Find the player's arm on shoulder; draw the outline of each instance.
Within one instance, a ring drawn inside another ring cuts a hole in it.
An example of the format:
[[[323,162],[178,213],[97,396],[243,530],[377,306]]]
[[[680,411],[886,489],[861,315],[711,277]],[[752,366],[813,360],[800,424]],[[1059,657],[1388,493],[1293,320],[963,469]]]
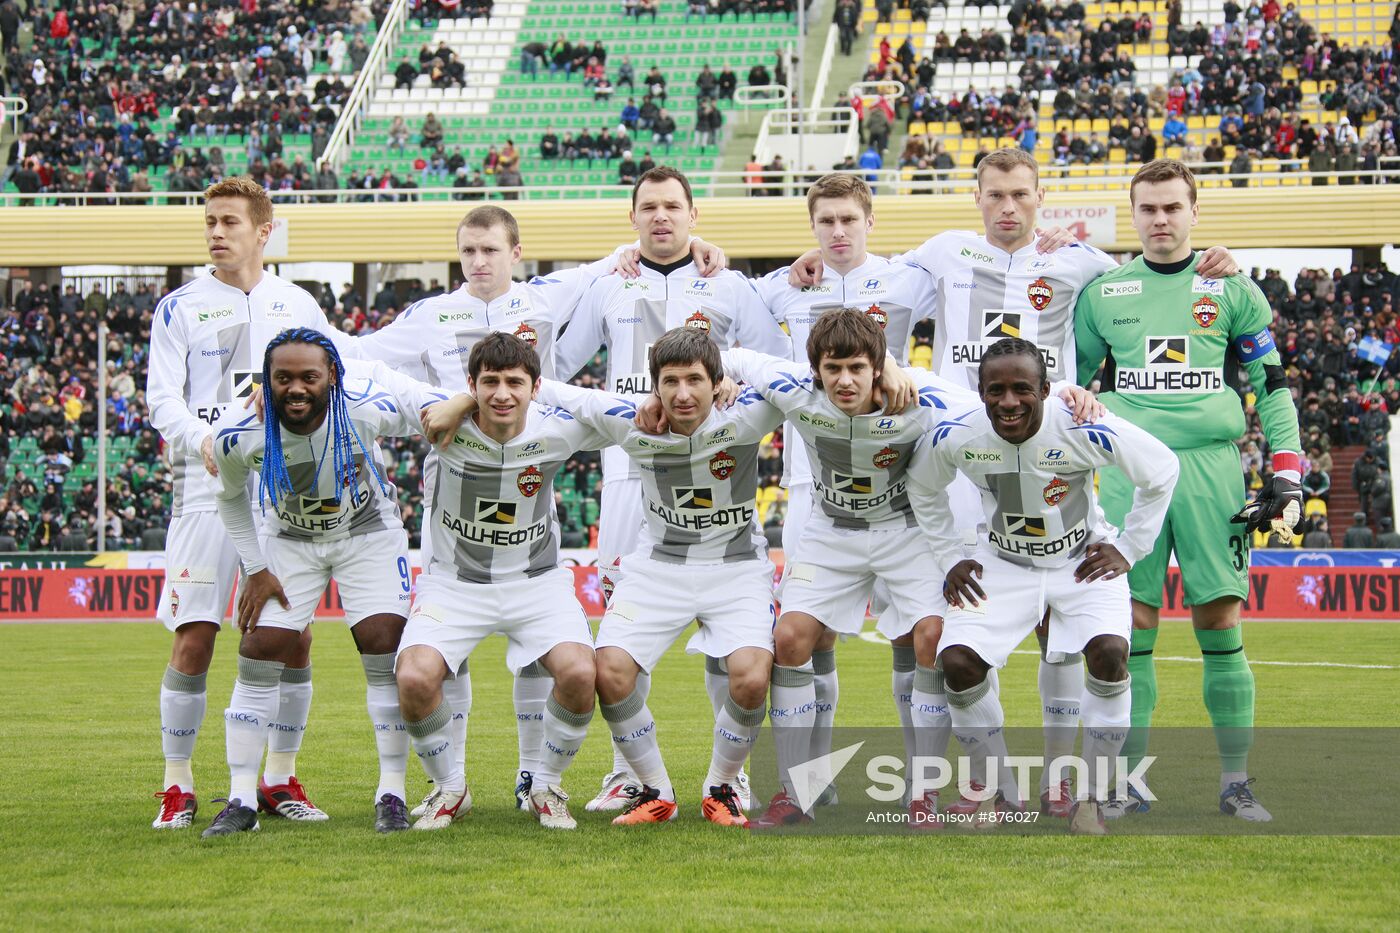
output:
[[[418,360],[431,341],[422,325],[428,317],[424,299],[406,306],[389,324],[367,334],[354,338],[355,350],[359,358],[367,360],[379,360],[392,365],[404,365]]]
[[[542,379],[537,399],[543,404],[561,408],[577,420],[601,432],[614,441],[620,440],[632,429],[638,406],[648,396],[625,396],[572,385],[554,380]]]
[[[190,410],[183,394],[189,375],[189,349],[184,316],[176,313],[174,300],[168,297],[157,306],[153,319],[147,379],[147,401],[152,425],[175,448],[175,453],[181,456],[199,455],[205,441],[213,437],[213,430],[209,423]]]
[[[604,315],[613,282],[618,281],[613,275],[593,282],[585,291],[562,334],[556,342],[554,348],[555,372],[565,379],[572,378],[591,360],[606,339]]]
[[[1076,345],[1076,380],[1080,386],[1088,386],[1105,361],[1109,347],[1099,330],[1097,321],[1095,296],[1102,287],[1103,277],[1098,277],[1080,292],[1073,315]]]
[[[956,441],[949,439],[945,424],[939,423],[921,438],[910,461],[907,473],[907,488],[911,506],[921,529],[927,538],[934,555],[936,577],[941,580],[958,560],[960,543],[955,526],[947,489],[956,476]]]
[[[789,377],[800,386],[803,377],[798,372],[799,367],[790,360],[756,350],[740,347],[733,347],[721,352],[721,360],[724,374],[737,383],[746,383],[768,398],[771,392],[781,392],[784,386],[772,384]]]
[[[791,359],[793,353],[791,340],[765,302],[754,283],[739,273],[730,271],[727,278],[734,297],[735,319],[735,336],[738,343],[748,348]]]
[[[247,491],[247,479],[251,470],[250,458],[255,449],[261,451],[257,431],[242,427],[222,430],[215,439],[215,458],[219,468],[219,488],[216,493],[216,506],[222,522],[237,550],[246,573],[255,573],[267,568],[267,563],[261,549],[251,505]]]
[[[1135,487],[1132,505],[1128,512],[1123,531],[1116,544],[1118,550],[1132,565],[1152,551],[1161,530],[1179,474],[1179,463],[1176,454],[1153,435],[1124,419],[1108,414],[1098,423],[1079,426],[1069,432],[1074,437],[1076,445],[1086,458],[1103,465],[1113,465],[1121,469]]]

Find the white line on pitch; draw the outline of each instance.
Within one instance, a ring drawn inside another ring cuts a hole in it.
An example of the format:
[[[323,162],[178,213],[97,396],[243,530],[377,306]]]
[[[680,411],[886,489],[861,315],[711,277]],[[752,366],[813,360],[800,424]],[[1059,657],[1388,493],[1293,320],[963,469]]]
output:
[[[1390,670],[1400,670],[1399,665],[1371,664],[1356,664],[1322,661],[1301,662],[1261,660],[1250,658],[1248,663],[1252,666],[1260,665],[1267,666],[1336,668],[1349,669]],[[889,644],[886,638],[876,631],[865,631],[859,634],[860,640],[875,644]],[[1155,660],[1199,664],[1203,662],[1201,657],[1155,656]],[[1015,650],[1011,654],[1031,656],[1039,656],[1039,651]]]

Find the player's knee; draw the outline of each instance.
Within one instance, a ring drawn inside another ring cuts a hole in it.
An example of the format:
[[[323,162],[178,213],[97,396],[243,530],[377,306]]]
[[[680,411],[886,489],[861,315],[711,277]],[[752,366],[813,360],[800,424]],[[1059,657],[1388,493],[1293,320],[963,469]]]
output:
[[[591,699],[594,693],[597,679],[597,669],[591,652],[580,652],[552,666],[551,672],[558,690],[565,697],[576,699]]]
[[[985,678],[989,665],[973,650],[965,646],[956,645],[945,649],[938,657],[944,671],[946,685],[951,689],[957,691],[967,690],[978,685]]]
[[[920,620],[915,626],[913,632],[913,641],[917,662],[931,668],[937,657],[938,647],[942,632],[942,617],[932,616]]]
[[[817,640],[814,651],[830,651],[834,649],[838,639],[839,635],[835,630],[823,626],[822,630]]]
[[[1114,635],[1099,635],[1089,641],[1085,646],[1083,651],[1086,669],[1091,676],[1099,680],[1109,682],[1118,682],[1128,678],[1127,663],[1129,645],[1125,639]]]
[[[417,706],[424,704],[440,691],[446,664],[441,659],[428,657],[423,652],[411,651],[400,656],[396,668],[396,678],[401,701],[410,702]]]
[[[172,646],[171,665],[175,670],[188,675],[196,675],[206,673],[211,663],[217,634],[219,630],[217,626],[210,622],[195,622],[182,625],[176,630]]]
[[[363,619],[353,627],[352,632],[357,648],[361,654],[377,655],[394,653],[398,647],[405,623],[404,616],[389,614],[379,614]]]
[[[787,613],[780,617],[774,631],[774,639],[778,663],[790,666],[800,665],[809,660],[823,629],[822,624],[815,618],[804,613]]]
[[[745,663],[741,668],[731,663],[729,677],[729,694],[743,709],[753,709],[763,704],[766,698],[771,678],[771,659],[760,662]]]
[[[596,653],[596,689],[600,700],[605,703],[617,703],[629,696],[635,688],[638,669],[636,662],[628,653],[619,649],[605,648]]]

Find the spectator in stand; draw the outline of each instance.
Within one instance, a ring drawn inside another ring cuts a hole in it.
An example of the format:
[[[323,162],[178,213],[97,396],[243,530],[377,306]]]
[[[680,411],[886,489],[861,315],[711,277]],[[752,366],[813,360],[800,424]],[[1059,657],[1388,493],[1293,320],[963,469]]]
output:
[[[697,90],[697,96],[701,99],[716,99],[718,95],[718,79],[711,69],[710,65],[706,63],[697,77],[695,83]]]
[[[634,98],[629,97],[621,112],[620,123],[631,132],[635,132],[638,128],[639,109],[636,105]]]
[[[1376,546],[1375,534],[1366,523],[1367,517],[1365,511],[1358,511],[1353,514],[1353,524],[1346,529],[1342,547],[1350,549],[1370,549]]]
[[[540,68],[545,62],[548,48],[544,43],[536,40],[522,45],[520,60],[520,72],[522,76],[528,75],[532,80],[537,80]]]
[[[388,149],[395,151],[401,156],[404,154],[409,137],[410,132],[402,115],[394,115],[388,134]]]
[[[616,88],[621,88],[624,84],[629,88],[629,92],[635,92],[635,72],[629,56],[624,56],[618,70],[617,78],[614,84]]]
[[[1313,520],[1311,527],[1303,536],[1301,544],[1303,548],[1312,549],[1329,549],[1333,547],[1329,527],[1328,520],[1324,515]]]
[[[652,140],[654,145],[665,145],[665,151],[669,154],[673,142],[676,129],[676,121],[671,117],[666,109],[662,108],[652,126]]]
[[[730,65],[726,64],[720,73],[718,78],[719,100],[724,101],[729,100],[732,104],[738,81],[737,76]]]
[[[540,158],[545,161],[552,161],[560,156],[560,144],[558,135],[554,132],[551,126],[546,125],[540,140]]]
[[[705,99],[700,102],[696,118],[695,138],[701,149],[716,146],[717,135],[723,121],[723,116],[717,108],[713,100]]]
[[[618,167],[618,185],[630,186],[634,184],[639,176],[638,165],[634,158],[631,149],[624,151]]]
[[[404,60],[397,67],[394,73],[396,89],[411,89],[419,73],[418,69],[413,66],[409,61]]]
[[[1163,128],[1163,141],[1165,146],[1180,146],[1186,143],[1188,135],[1187,125],[1179,115],[1173,114],[1166,119]]]
[[[425,117],[421,129],[420,146],[425,149],[435,149],[441,145],[444,137],[444,129],[434,112],[429,112]]]
[[[1322,470],[1320,464],[1316,462],[1312,462],[1308,473],[1303,477],[1302,486],[1305,498],[1309,500],[1316,499],[1327,502],[1331,487],[1330,478],[1327,473]]]
[[[1392,550],[1400,549],[1400,533],[1394,529],[1394,522],[1390,515],[1380,517],[1379,524],[1380,533],[1376,537],[1376,546],[1383,549]]]

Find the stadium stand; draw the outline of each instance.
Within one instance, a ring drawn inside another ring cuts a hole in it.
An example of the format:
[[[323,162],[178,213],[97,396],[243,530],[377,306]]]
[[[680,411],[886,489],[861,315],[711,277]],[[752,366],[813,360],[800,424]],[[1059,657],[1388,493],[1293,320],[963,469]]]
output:
[[[898,107],[910,137],[897,152],[907,174],[972,164],[978,153],[1000,145],[1018,145],[1035,153],[1042,164],[1130,164],[1169,154],[1194,164],[1225,163],[1232,174],[1288,174],[1256,179],[1203,179],[1203,185],[1284,185],[1371,182],[1374,176],[1307,179],[1298,170],[1375,172],[1396,166],[1395,123],[1400,86],[1386,44],[1400,40],[1400,13],[1387,4],[1255,3],[1246,8],[1213,0],[1130,0],[1067,4],[1018,1],[1012,4],[930,8],[925,20],[899,9],[882,22],[878,4],[868,2],[862,16],[875,32],[866,79],[897,78],[910,88]]]
[[[376,88],[371,108],[344,168],[348,187],[501,186],[510,180],[524,186],[625,184],[624,153],[631,152],[634,176],[648,158],[691,172],[715,170],[718,146],[701,144],[696,134],[702,96],[712,95],[721,121],[732,112],[732,87],[725,93],[725,66],[730,66],[735,82],[750,83],[754,66],[763,66],[771,79],[780,46],[797,38],[790,12],[775,3],[766,12],[748,11],[743,22],[724,22],[720,14],[690,15],[678,4],[651,18],[633,18],[610,0],[496,3],[489,21],[447,20],[403,30]],[[434,87],[430,53],[444,47],[465,63],[465,86]],[[441,146],[422,146],[422,124],[430,113],[442,127]],[[404,118],[411,144],[400,150],[391,139],[395,116]],[[662,107],[674,122],[669,145],[656,135]],[[612,91],[604,94],[586,71],[590,57]],[[707,65],[714,78],[713,90],[696,85]],[[664,82],[659,94],[648,83],[654,66]],[[499,159],[511,143],[518,161]],[[581,156],[567,159],[570,140]],[[656,114],[649,113],[647,96],[655,97]],[[630,98],[637,112],[624,113]],[[589,146],[576,145],[586,135]]]
[[[5,88],[29,101],[29,112],[21,118],[23,133],[8,147],[4,191],[57,192],[200,191],[211,181],[229,174],[253,174],[276,193],[315,187],[315,164],[375,34],[375,18],[383,8],[366,0],[290,7],[247,0],[239,6],[205,0],[180,5],[143,1],[52,10],[35,3],[24,21],[32,31],[32,46],[21,49],[18,35],[5,37]],[[3,1],[18,16],[15,0]]]

